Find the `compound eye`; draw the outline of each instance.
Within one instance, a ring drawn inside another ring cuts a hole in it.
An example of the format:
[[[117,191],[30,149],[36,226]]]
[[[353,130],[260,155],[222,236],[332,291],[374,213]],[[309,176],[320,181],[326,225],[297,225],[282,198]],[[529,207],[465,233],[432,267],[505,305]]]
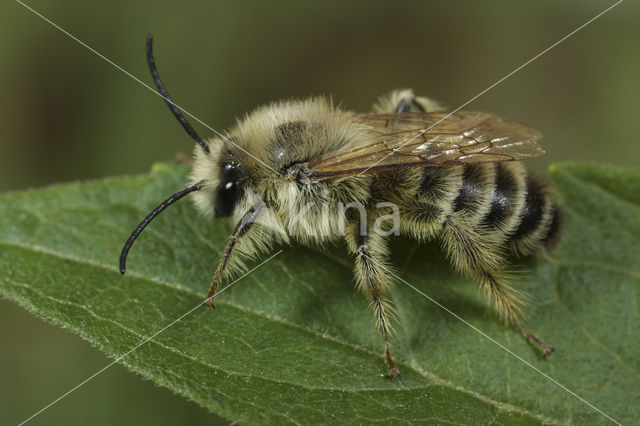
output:
[[[216,193],[215,204],[215,209],[216,217],[227,217],[231,215],[238,200],[239,194],[240,194],[238,182],[239,177],[238,164],[234,162],[225,163],[222,168],[222,177],[220,185]]]

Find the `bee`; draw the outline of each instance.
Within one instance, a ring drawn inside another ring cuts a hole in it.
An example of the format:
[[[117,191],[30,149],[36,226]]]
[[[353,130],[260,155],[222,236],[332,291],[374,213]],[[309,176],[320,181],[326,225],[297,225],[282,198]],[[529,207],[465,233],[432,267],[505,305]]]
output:
[[[520,161],[541,156],[544,152],[538,144],[541,133],[516,121],[485,112],[456,111],[448,114],[432,99],[415,96],[411,90],[399,90],[381,98],[370,114],[358,114],[340,109],[324,98],[272,103],[249,114],[226,134],[202,141],[169,96],[157,72],[149,34],[146,47],[149,67],[158,91],[189,135],[197,142],[191,176],[191,185],[165,199],[134,229],[121,251],[120,272],[125,274],[127,254],[138,235],[163,209],[190,193],[199,211],[233,219],[236,225],[219,260],[205,304],[210,305],[221,283],[244,268],[244,263],[277,244],[323,245],[343,240],[354,259],[355,285],[369,300],[376,327],[381,336],[389,371],[386,377],[394,378],[400,374],[391,354],[392,323],[395,311],[389,299],[394,276],[389,263],[388,240],[392,234],[403,234],[421,242],[438,238],[453,268],[476,279],[503,318],[547,356],[554,348],[525,328],[521,321],[526,296],[509,284],[507,255],[537,255],[547,253],[558,240],[562,218],[549,186],[528,174]]]

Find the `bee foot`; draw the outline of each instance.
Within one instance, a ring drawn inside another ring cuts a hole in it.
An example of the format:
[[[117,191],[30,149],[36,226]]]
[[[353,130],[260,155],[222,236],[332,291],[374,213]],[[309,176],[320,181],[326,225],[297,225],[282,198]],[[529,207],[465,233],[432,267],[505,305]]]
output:
[[[554,350],[553,347],[535,335],[530,331],[525,329],[519,322],[515,324],[516,328],[522,335],[526,339],[532,344],[534,344],[541,348],[543,353],[543,357],[549,357]]]
[[[394,380],[395,379],[399,376],[399,372],[397,368],[395,367],[394,367],[390,369],[389,373],[383,376],[386,379]]]

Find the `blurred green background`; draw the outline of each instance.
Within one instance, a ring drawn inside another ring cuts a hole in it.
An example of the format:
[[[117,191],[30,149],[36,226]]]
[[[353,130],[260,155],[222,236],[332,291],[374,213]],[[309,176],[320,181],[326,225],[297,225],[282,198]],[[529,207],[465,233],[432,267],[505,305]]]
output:
[[[149,85],[143,43],[148,32],[155,35],[155,53],[161,75],[176,102],[214,128],[224,130],[248,110],[275,99],[328,94],[347,108],[366,112],[379,95],[395,88],[410,87],[418,94],[430,96],[454,108],[463,103],[612,4],[608,1],[410,1],[393,3],[368,1],[278,2],[239,1],[233,2],[104,2],[28,0],[27,4]],[[193,145],[160,98],[14,1],[0,4],[1,27],[0,108],[0,192],[61,182],[147,172],[153,162],[173,160],[178,152],[190,153]],[[637,2],[626,1],[465,108],[504,114],[542,130],[547,156],[530,162],[530,167],[543,173],[548,163],[565,160],[586,160],[633,166],[639,165],[640,35],[640,7]],[[111,361],[78,337],[47,324],[3,299],[0,303],[0,331],[3,341],[0,357],[0,424],[10,424],[24,419]],[[33,424],[174,424],[223,422],[191,403],[115,366],[37,417]],[[205,127],[194,125],[203,138],[211,134]]]

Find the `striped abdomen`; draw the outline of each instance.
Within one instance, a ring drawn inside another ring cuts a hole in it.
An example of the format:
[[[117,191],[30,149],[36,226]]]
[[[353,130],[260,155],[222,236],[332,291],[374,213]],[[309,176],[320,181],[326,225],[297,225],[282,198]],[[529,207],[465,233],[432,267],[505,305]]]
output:
[[[484,246],[507,243],[512,251],[519,255],[528,255],[551,248],[558,239],[560,228],[560,215],[549,188],[539,180],[529,175],[521,163],[515,162],[501,162],[499,163],[473,164],[455,167],[429,167],[421,170],[422,180],[416,196],[424,210],[431,212],[431,220],[445,226],[449,225],[458,229],[473,231],[484,241]]]

